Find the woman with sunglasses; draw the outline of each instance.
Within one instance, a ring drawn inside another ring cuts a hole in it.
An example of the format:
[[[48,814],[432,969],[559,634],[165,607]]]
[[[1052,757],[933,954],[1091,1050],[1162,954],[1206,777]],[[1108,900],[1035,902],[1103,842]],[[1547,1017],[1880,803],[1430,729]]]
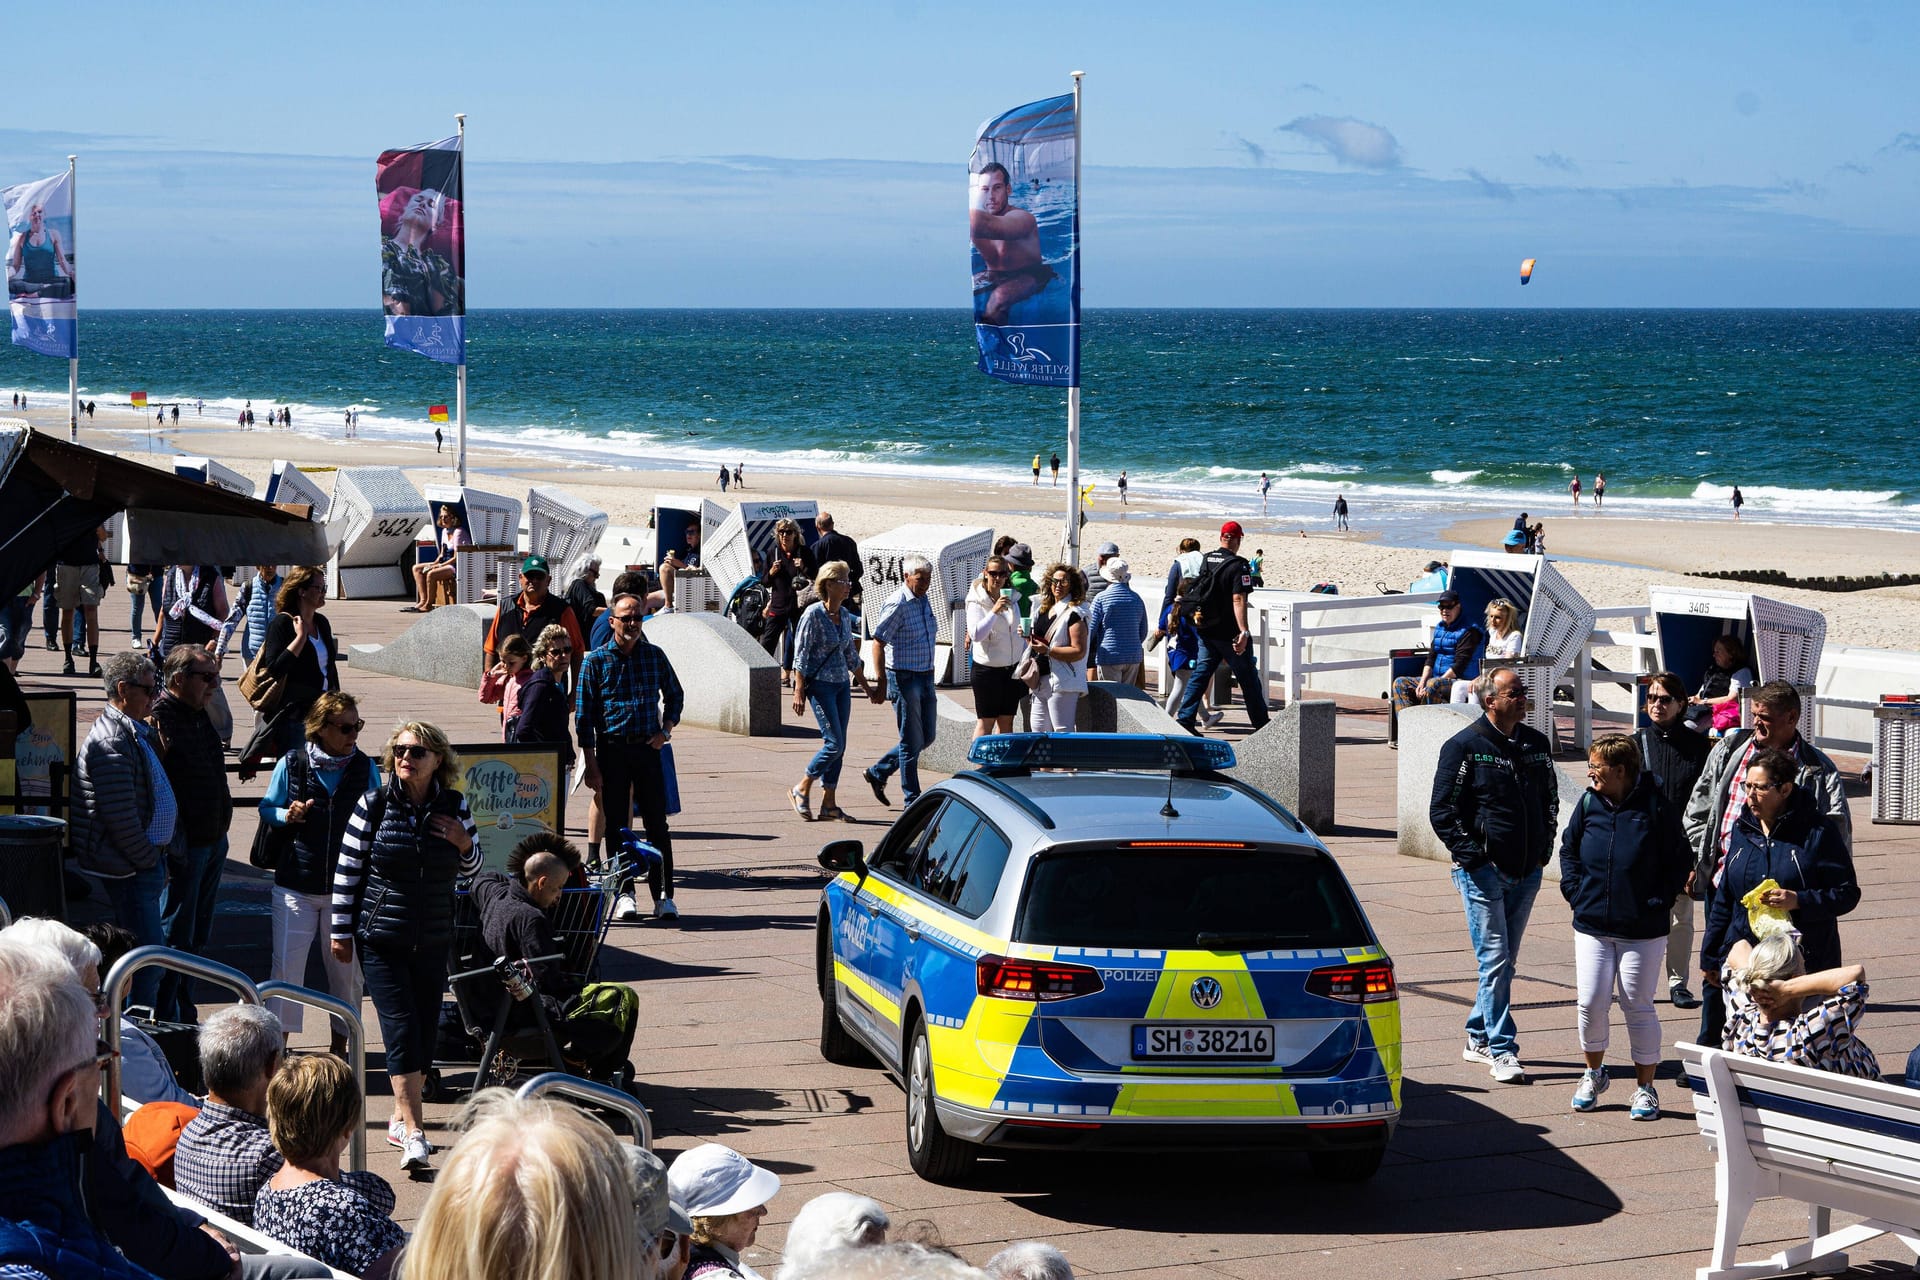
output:
[[[307,713],[321,694],[341,688],[337,662],[338,651],[330,624],[322,611],[328,591],[324,571],[307,565],[289,570],[274,601],[277,612],[269,623],[256,659],[266,674],[283,683],[283,691],[270,711],[257,714],[255,729],[240,758],[239,779],[251,779],[256,761],[275,759],[301,745]]]
[[[556,744],[561,748],[563,766],[570,771],[576,761],[571,733],[572,699],[565,686],[573,661],[573,648],[569,634],[563,626],[553,623],[540,632],[532,648],[532,670],[518,692],[518,714],[508,725],[508,741],[516,743]]]
[[[1034,697],[1033,730],[1043,733],[1070,733],[1075,731],[1078,700],[1087,691],[1087,625],[1082,603],[1085,598],[1085,579],[1079,570],[1063,562],[1052,565],[1042,579],[1040,593],[1034,598],[1035,612],[1027,642],[1036,657],[1045,659],[1045,676]]]
[[[351,962],[357,945],[362,974],[379,1020],[394,1100],[388,1143],[403,1150],[402,1169],[427,1169],[432,1148],[423,1133],[421,1104],[425,1073],[431,1063],[452,938],[455,882],[480,870],[477,831],[463,795],[455,787],[461,767],[442,730],[430,724],[411,720],[396,727],[381,761],[392,781],[360,798],[348,822],[333,882],[330,947],[337,962]]]
[[[303,986],[310,952],[322,931],[341,845],[350,818],[361,797],[381,786],[381,770],[357,745],[363,725],[353,696],[336,691],[321,694],[308,709],[305,721],[306,741],[277,761],[259,808],[261,822],[282,835],[274,842],[272,906],[272,978]],[[327,991],[357,1009],[360,1005],[361,986],[357,969],[322,947]],[[275,1000],[272,1006],[289,1034],[303,1030],[303,1005]],[[346,1040],[343,1028],[333,1029],[333,1051],[344,1056]]]
[[[976,713],[975,737],[993,733],[1009,733],[1026,689],[1012,674],[1022,648],[1020,629],[1021,613],[1017,590],[1011,584],[1011,565],[1002,555],[989,557],[983,572],[970,589],[966,599],[966,619],[970,643],[970,681]]]
[[[817,778],[822,788],[821,820],[848,820],[837,801],[837,787],[845,755],[853,685],[857,683],[865,693],[865,681],[854,631],[854,614],[845,606],[852,589],[848,562],[835,560],[820,566],[814,584],[819,600],[808,607],[800,620],[794,650],[793,708],[796,715],[810,704],[823,739],[798,784],[788,790],[790,803],[802,819],[813,820],[810,810],[811,788]]]
[[[1654,776],[1656,786],[1675,811],[1683,814],[1714,743],[1688,726],[1685,717],[1688,700],[1684,685],[1677,674],[1664,671],[1647,678],[1643,710],[1648,723],[1633,735],[1647,771]],[[1693,897],[1683,893],[1672,904],[1665,962],[1669,1000],[1678,1009],[1698,1008],[1699,1000],[1687,984],[1693,957],[1694,920]]]
[[[1861,894],[1846,841],[1806,788],[1796,786],[1797,762],[1788,753],[1769,747],[1754,751],[1745,771],[1746,801],[1734,820],[1717,881],[1706,889],[1706,923],[1699,953],[1703,979],[1716,988],[1736,942],[1743,940],[1753,947],[1760,942],[1745,899],[1768,879],[1777,886],[1759,895],[1760,906],[1784,909],[1799,932],[1807,970],[1815,972],[1837,968],[1844,964],[1837,919],[1857,907]],[[1702,1029],[1715,1037],[1700,1042],[1718,1044],[1720,1026],[1710,1026],[1718,1002],[1709,1002]]]

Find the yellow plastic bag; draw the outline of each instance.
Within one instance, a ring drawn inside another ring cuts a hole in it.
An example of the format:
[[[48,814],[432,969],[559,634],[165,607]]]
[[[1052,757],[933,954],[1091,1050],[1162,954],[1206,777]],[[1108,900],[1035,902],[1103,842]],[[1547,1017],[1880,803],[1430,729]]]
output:
[[[1742,898],[1741,903],[1747,908],[1750,928],[1755,937],[1762,940],[1774,934],[1791,930],[1793,926],[1788,909],[1779,906],[1763,905],[1763,896],[1769,892],[1783,888],[1772,877],[1764,880]]]

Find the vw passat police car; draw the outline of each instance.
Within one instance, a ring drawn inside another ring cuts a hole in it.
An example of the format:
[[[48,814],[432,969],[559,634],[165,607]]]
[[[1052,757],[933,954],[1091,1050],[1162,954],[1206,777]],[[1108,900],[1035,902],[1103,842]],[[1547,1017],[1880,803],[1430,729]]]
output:
[[[816,936],[824,1056],[844,1064],[875,1057],[908,1091],[906,1139],[913,1169],[932,1180],[960,1177],[984,1148],[1297,1148],[1324,1177],[1361,1180],[1376,1170],[1400,1111],[1400,1016],[1392,965],[1328,850],[1276,801],[1220,772],[1235,762],[1228,744],[1189,736],[991,735],[972,744],[972,769],[930,789],[907,808],[869,856],[853,839],[828,844],[819,859],[835,876],[823,891]]]

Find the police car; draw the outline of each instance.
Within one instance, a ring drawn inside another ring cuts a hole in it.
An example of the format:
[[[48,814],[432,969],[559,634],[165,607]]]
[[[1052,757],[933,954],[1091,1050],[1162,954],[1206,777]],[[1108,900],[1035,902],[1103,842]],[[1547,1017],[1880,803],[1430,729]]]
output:
[[[1400,1112],[1400,1025],[1393,967],[1332,855],[1288,811],[1264,794],[1221,773],[1235,762],[1228,743],[1184,736],[1074,734],[983,736],[971,746],[972,769],[931,788],[906,809],[869,856],[857,840],[833,841],[819,855],[831,873],[818,914],[816,964],[822,1003],[821,1053],[836,1064],[876,1060],[907,1089],[906,1140],[913,1169],[933,1181],[961,1177],[984,1148],[1176,1149],[1277,1147],[1303,1150],[1322,1177],[1359,1181],[1376,1170]]]

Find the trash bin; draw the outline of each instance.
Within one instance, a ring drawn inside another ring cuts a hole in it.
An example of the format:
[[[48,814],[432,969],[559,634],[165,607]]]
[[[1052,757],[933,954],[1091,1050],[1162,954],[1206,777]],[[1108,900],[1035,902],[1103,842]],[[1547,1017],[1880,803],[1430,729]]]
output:
[[[31,915],[64,920],[65,906],[62,855],[66,824],[64,820],[43,816],[21,815],[0,815],[0,895],[15,919]]]

